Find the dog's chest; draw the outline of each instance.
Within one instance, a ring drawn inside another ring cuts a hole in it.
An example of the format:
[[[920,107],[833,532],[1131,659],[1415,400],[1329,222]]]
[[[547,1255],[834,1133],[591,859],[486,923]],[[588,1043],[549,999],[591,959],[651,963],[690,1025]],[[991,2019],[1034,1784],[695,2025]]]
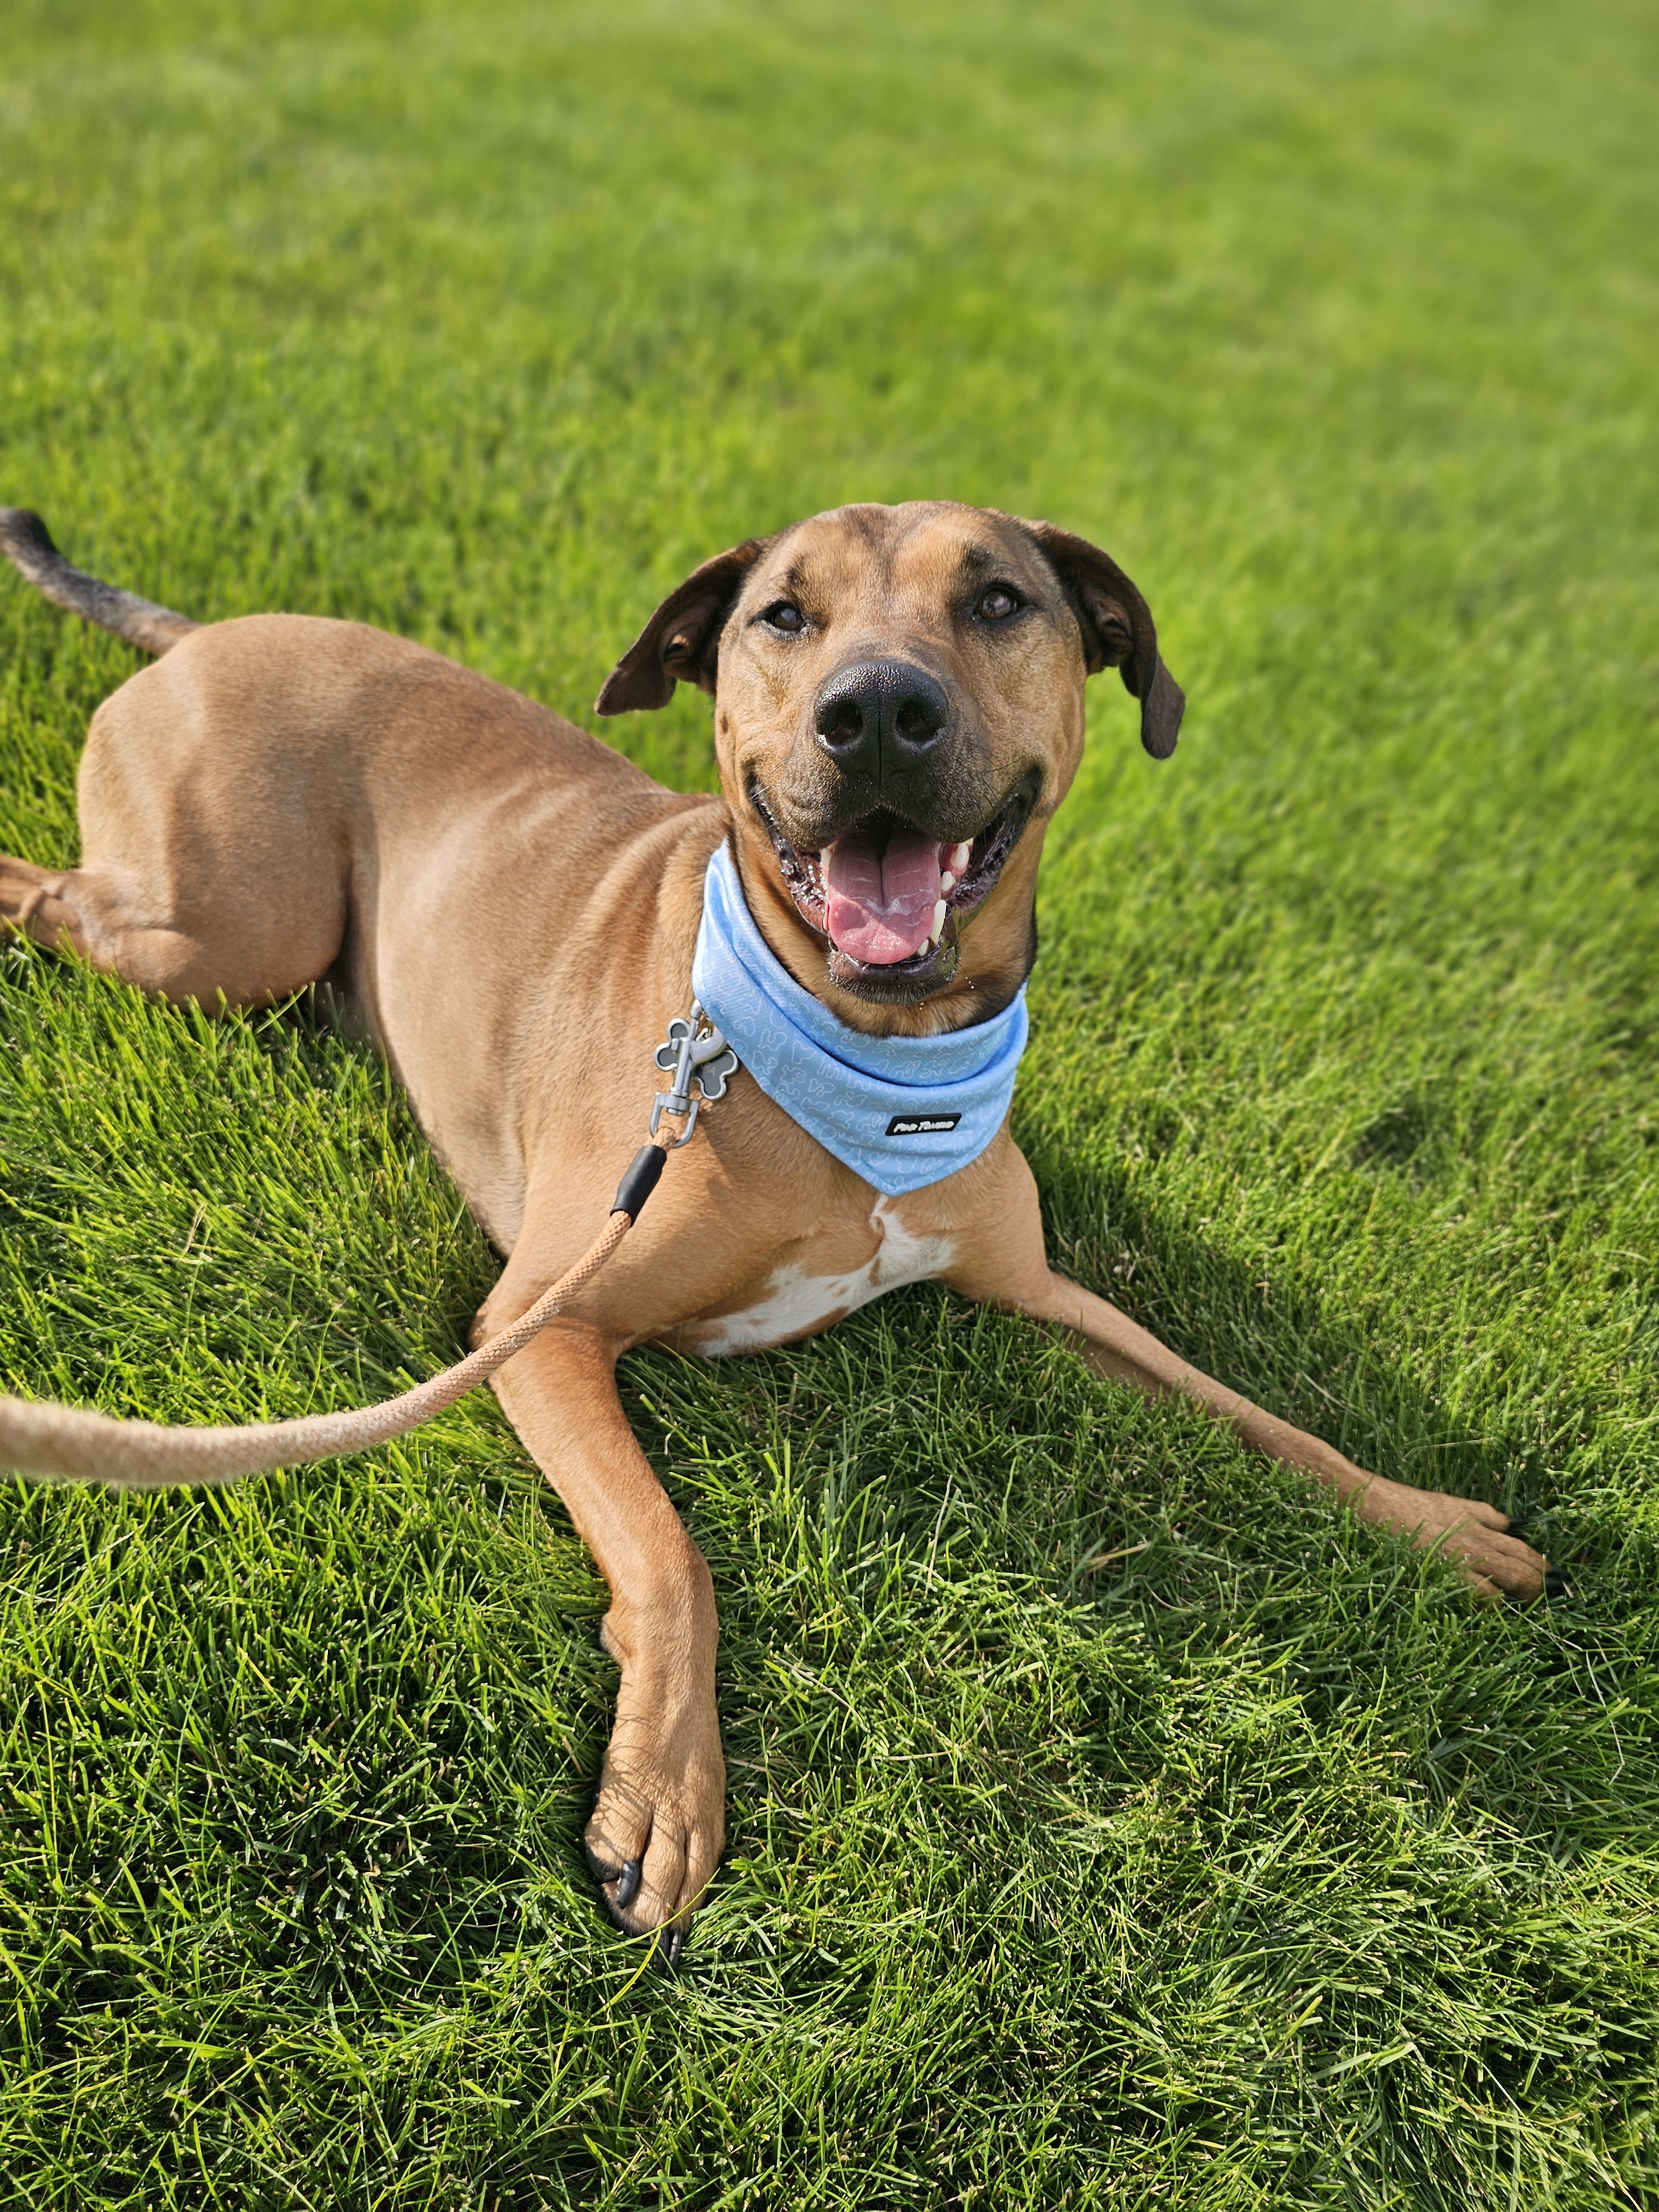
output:
[[[686,1351],[708,1358],[764,1349],[822,1329],[893,1287],[939,1276],[948,1267],[954,1255],[954,1240],[946,1234],[909,1230],[898,1218],[890,1200],[878,1200],[868,1219],[876,1241],[871,1256],[860,1266],[820,1270],[797,1260],[775,1268],[760,1297],[738,1310],[684,1327],[678,1340]]]

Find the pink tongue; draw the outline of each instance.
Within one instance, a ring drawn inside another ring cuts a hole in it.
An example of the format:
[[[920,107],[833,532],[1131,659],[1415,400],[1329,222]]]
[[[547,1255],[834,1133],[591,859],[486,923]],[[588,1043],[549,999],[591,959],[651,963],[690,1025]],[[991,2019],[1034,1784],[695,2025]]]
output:
[[[863,963],[890,965],[918,953],[931,932],[934,908],[939,896],[939,842],[912,830],[896,831],[879,855],[871,845],[844,838],[827,848],[824,857],[828,932],[836,948]]]

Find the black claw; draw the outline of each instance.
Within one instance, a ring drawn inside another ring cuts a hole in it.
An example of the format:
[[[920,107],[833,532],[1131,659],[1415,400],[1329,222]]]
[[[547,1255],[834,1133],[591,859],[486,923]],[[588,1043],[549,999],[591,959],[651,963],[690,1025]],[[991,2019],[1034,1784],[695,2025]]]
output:
[[[619,1880],[625,1869],[608,1865],[600,1858],[585,1838],[582,1846],[585,1859],[589,1871],[596,1881],[602,1885],[607,1885]]]
[[[1547,1598],[1553,1599],[1565,1596],[1571,1594],[1571,1583],[1565,1571],[1557,1566],[1547,1566],[1544,1580],[1544,1593]]]
[[[661,1970],[671,1974],[678,1972],[684,1948],[684,1933],[682,1926],[676,1924],[659,1928],[653,1955],[655,1961]]]
[[[1525,1523],[1521,1516],[1509,1517],[1503,1532],[1510,1537],[1520,1538],[1523,1536]]]
[[[625,1910],[633,1901],[640,1888],[643,1860],[636,1857],[627,1862],[616,1877],[615,1905],[618,1910]]]

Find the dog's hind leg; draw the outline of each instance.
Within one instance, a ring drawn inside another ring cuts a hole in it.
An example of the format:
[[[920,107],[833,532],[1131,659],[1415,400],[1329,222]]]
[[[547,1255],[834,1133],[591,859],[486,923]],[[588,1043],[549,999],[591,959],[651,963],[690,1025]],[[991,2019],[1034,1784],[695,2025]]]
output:
[[[0,854],[0,920],[18,933],[43,944],[64,946],[85,957],[88,948],[78,903],[67,896],[75,871],[52,872],[13,856]]]
[[[140,988],[205,1007],[266,1004],[324,976],[337,957],[344,934],[350,848],[337,775],[316,761],[329,747],[307,739],[302,716],[286,716],[281,703],[292,683],[280,666],[269,684],[278,705],[265,706],[259,667],[236,664],[234,624],[196,631],[129,681],[94,712],[77,782],[83,855],[80,866],[59,872],[0,854],[0,921],[52,951],[67,950]]]
[[[0,854],[0,923],[51,951],[69,952],[134,986],[179,1003],[194,1000],[211,1013],[220,1006],[266,1005],[325,975],[339,948],[343,927],[344,890],[333,883],[319,885],[299,926],[273,943],[274,933],[249,928],[242,914],[207,911],[172,915],[129,870],[102,864],[54,872],[9,855]]]
[[[347,855],[334,808],[304,788],[263,790],[224,732],[228,721],[200,712],[186,659],[198,646],[183,646],[134,678],[95,712],[78,782],[83,858],[78,866],[59,871],[0,854],[0,921],[49,950],[70,952],[140,988],[179,1002],[194,1000],[206,1009],[268,1003],[325,975],[341,946],[345,921]]]
[[[70,952],[139,988],[178,1001],[196,999],[211,1012],[222,998],[228,1004],[262,1003],[313,977],[297,975],[289,984],[248,975],[187,931],[145,921],[142,900],[108,868],[89,867],[53,872],[13,856],[0,854],[0,922],[50,951]]]
[[[246,734],[260,724],[258,667],[226,684],[217,632],[72,567],[58,549],[40,517],[26,509],[0,507],[0,550],[49,599],[157,657],[94,713],[78,782],[84,859],[80,867],[58,872],[0,854],[0,922],[52,951],[68,951],[145,990],[204,1006],[264,1004],[323,977],[340,949],[345,925],[347,859],[337,800],[317,793],[303,768],[281,774],[293,737],[279,720],[262,747]],[[281,694],[281,668],[267,688]]]

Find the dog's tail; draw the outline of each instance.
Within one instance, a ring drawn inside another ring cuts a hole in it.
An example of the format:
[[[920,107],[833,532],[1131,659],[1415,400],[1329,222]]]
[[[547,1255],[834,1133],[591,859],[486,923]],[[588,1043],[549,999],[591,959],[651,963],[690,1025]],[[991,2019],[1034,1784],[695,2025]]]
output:
[[[106,584],[71,565],[58,550],[40,516],[26,508],[0,508],[0,547],[27,580],[55,604],[102,627],[143,650],[159,656],[200,626],[185,617],[120,588]]]

